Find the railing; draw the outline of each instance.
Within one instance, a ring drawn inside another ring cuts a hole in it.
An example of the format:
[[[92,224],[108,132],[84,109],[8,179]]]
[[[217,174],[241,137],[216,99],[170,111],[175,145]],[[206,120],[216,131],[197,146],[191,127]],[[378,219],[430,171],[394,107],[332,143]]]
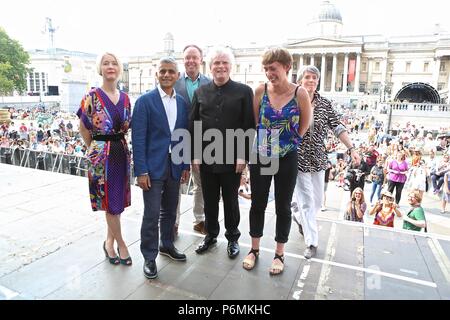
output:
[[[0,163],[13,165],[35,169],[43,170],[47,171],[80,176],[87,177],[88,165],[86,157],[41,151],[38,151],[29,149],[0,147]],[[191,174],[188,184],[182,186],[183,194],[190,194],[193,187]],[[131,169],[130,183],[133,184],[135,179],[133,168],[133,163]]]
[[[87,171],[88,167],[86,158],[79,156],[48,152],[19,148],[8,148],[0,147],[0,163],[4,163],[13,165],[42,170],[67,174],[82,176],[87,176]]]
[[[419,112],[421,111],[424,112],[435,112],[444,113],[450,115],[450,105],[448,104],[440,104],[420,103],[382,103],[388,107],[391,106],[393,111]]]

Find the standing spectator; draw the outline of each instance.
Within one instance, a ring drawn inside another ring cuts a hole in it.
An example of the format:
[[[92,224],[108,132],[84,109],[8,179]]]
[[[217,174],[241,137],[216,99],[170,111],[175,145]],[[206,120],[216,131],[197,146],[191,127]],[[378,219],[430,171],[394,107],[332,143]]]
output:
[[[188,117],[186,103],[182,97],[177,95],[174,89],[175,83],[179,76],[177,63],[171,56],[160,59],[157,75],[159,84],[157,88],[145,94],[138,99],[133,112],[132,139],[135,170],[139,187],[143,190],[144,204],[144,215],[141,228],[141,251],[144,258],[143,272],[145,277],[152,279],[157,277],[157,266],[155,261],[159,253],[167,256],[176,261],[186,261],[186,255],[178,251],[175,247],[173,230],[176,218],[176,209],[178,204],[180,183],[186,183],[189,177],[189,164],[178,162],[180,155],[172,152],[178,144],[182,143],[184,147],[190,144],[180,138],[176,139],[174,130],[186,130],[188,126]],[[160,231],[160,242],[158,237]]]
[[[284,247],[288,240],[292,220],[291,213],[291,203],[296,181],[297,165],[297,148],[302,143],[302,138],[309,126],[311,111],[311,104],[307,93],[305,89],[289,82],[288,75],[293,63],[291,54],[285,48],[274,48],[266,51],[263,56],[262,64],[269,82],[261,85],[256,89],[253,105],[254,115],[256,120],[257,134],[256,142],[257,148],[257,160],[250,165],[250,178],[252,193],[252,202],[249,216],[250,224],[250,235],[252,239],[252,248],[243,262],[243,267],[248,270],[253,269],[259,255],[260,242],[263,235],[266,208],[268,202],[270,186],[273,178],[275,185],[276,229],[275,234],[276,247],[275,254],[269,271],[270,275],[278,275],[284,271]],[[263,174],[264,167],[269,167],[271,163],[265,165],[262,161],[265,158],[278,159],[278,170],[273,174]]]
[[[421,206],[422,199],[422,195],[417,191],[413,191],[408,194],[408,201],[411,207],[410,211],[406,215],[402,215],[403,223],[403,229],[408,230],[417,231],[421,231],[421,229],[426,229],[427,227],[424,210]]]
[[[420,162],[415,165],[411,167],[408,177],[407,184],[409,190],[412,191],[418,191],[418,192],[423,198],[423,193],[425,192],[426,188],[427,170],[425,164],[423,160],[420,161]]]
[[[370,179],[372,182],[372,191],[370,197],[370,202],[373,206],[373,203],[374,205],[373,198],[376,192],[377,195],[376,198],[377,202],[379,200],[381,196],[381,192],[384,181],[384,166],[383,159],[379,158],[376,165],[372,167],[372,169],[370,173]]]
[[[394,227],[394,220],[396,213],[398,217],[402,216],[401,212],[398,209],[398,205],[394,201],[394,197],[392,193],[386,190],[382,192],[382,200],[377,202],[377,204],[369,211],[370,215],[375,214],[374,225],[377,225],[389,227]]]
[[[406,156],[404,152],[398,150],[396,157],[389,163],[388,168],[388,191],[392,193],[396,189],[396,194],[395,198],[397,205],[400,203],[402,191],[404,186],[407,179],[407,175],[409,167],[406,161]]]
[[[197,46],[193,44],[186,46],[183,51],[183,58],[185,70],[175,84],[175,91],[184,98],[187,103],[188,110],[188,114],[190,113],[192,106],[192,101],[195,90],[201,86],[212,82],[209,78],[200,73],[200,68],[203,62],[203,51]],[[204,205],[201,182],[200,173],[196,171],[191,170],[193,185],[193,212],[195,221],[193,227],[194,231],[206,234],[205,222]],[[180,215],[180,201],[177,208],[177,217],[175,227],[175,233],[177,233]]]
[[[299,210],[299,212],[294,212],[293,217],[295,222],[302,226],[306,247],[303,255],[308,259],[316,255],[318,244],[318,230],[316,216],[321,207],[323,202],[324,186],[324,175],[327,168],[327,155],[325,151],[325,140],[327,136],[328,130],[332,130],[334,134],[348,149],[354,162],[359,165],[360,161],[360,157],[354,148],[350,139],[346,128],[340,120],[340,116],[332,106],[331,102],[323,97],[316,91],[319,82],[320,72],[315,66],[304,66],[299,75],[298,81],[300,85],[305,88],[309,95],[313,109],[313,121],[305,135],[302,143],[298,149],[298,172],[295,193]]]
[[[444,176],[443,192],[442,199],[442,208],[441,213],[444,214],[446,213],[446,205],[449,201],[450,203],[450,172],[447,172]]]
[[[66,127],[67,133],[69,137],[73,137],[73,125],[70,120],[69,120],[67,124],[66,123]]]
[[[364,193],[362,189],[358,187],[353,191],[351,195],[351,199],[348,204],[346,212],[345,219],[346,220],[357,222],[364,222],[363,220],[367,207],[367,205],[365,201]]]
[[[125,136],[128,131],[131,118],[131,108],[128,96],[123,92],[117,91],[117,83],[123,70],[122,65],[116,56],[110,53],[106,53],[101,56],[98,66],[98,73],[103,79],[101,87],[92,89],[83,99],[77,115],[80,119],[80,133],[88,149],[87,157],[89,164],[88,174],[91,205],[93,211],[102,210],[106,212],[107,230],[107,238],[103,245],[104,252],[110,263],[115,265],[120,264],[130,266],[132,261],[122,236],[120,218],[121,213],[131,204],[130,177],[130,157]],[[114,249],[114,242],[117,243],[118,256]]]

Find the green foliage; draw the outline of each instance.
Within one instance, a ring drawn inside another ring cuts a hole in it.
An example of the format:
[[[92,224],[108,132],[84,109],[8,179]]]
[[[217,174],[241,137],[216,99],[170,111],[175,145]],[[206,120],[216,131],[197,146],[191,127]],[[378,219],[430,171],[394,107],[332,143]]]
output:
[[[29,63],[29,56],[18,41],[11,39],[7,34],[4,29],[0,27],[0,94],[4,95],[11,94],[15,90],[22,92],[26,90],[26,76],[28,71],[27,66]]]

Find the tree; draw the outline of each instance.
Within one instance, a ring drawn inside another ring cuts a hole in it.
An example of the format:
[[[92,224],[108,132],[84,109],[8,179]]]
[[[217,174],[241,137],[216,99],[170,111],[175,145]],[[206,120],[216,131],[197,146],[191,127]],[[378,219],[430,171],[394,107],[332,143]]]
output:
[[[26,87],[26,76],[28,71],[27,66],[29,63],[29,56],[18,41],[14,40],[9,37],[4,29],[0,27],[0,94],[5,95],[12,94],[14,90],[21,92],[25,91]]]

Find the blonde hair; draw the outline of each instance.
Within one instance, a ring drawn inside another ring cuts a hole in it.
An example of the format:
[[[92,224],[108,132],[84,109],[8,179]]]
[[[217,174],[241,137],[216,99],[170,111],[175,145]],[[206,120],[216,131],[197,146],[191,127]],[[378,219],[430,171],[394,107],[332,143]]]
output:
[[[108,55],[114,58],[116,61],[119,67],[119,77],[122,75],[123,71],[123,65],[119,58],[114,54],[109,52],[106,52],[101,55],[98,56],[97,63],[97,72],[101,77],[102,75],[101,66],[104,58]]]
[[[421,203],[423,198],[423,196],[419,190],[414,190],[408,193],[414,196],[414,197],[417,201],[417,202]]]
[[[360,192],[361,196],[361,202],[364,203],[365,203],[364,190],[363,192],[362,188],[358,187],[357,188],[356,187],[352,193],[351,198],[353,199],[355,198],[355,194],[358,192]]]

